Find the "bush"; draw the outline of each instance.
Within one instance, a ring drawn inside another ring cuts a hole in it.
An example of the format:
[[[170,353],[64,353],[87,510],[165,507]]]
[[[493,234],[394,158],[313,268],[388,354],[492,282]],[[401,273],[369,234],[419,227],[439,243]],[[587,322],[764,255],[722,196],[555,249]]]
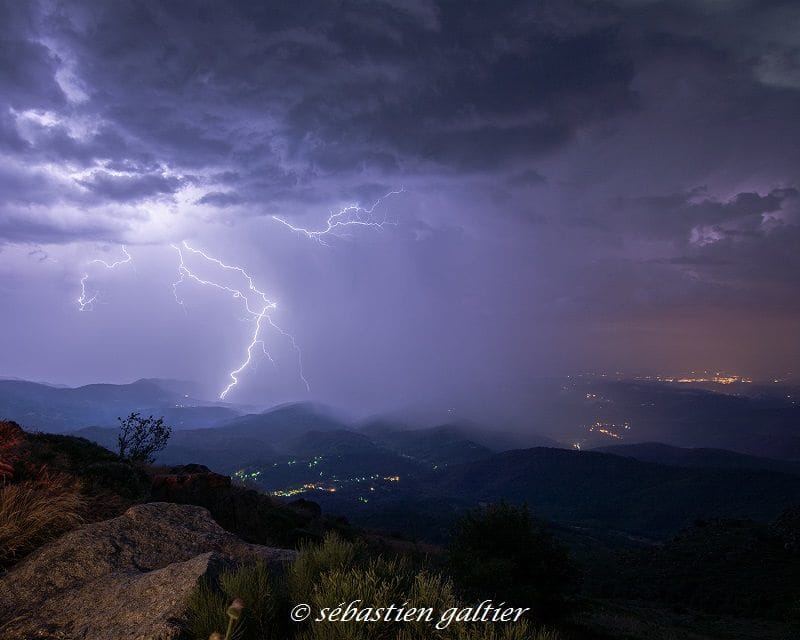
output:
[[[516,623],[492,625],[488,624],[462,624],[453,631],[447,640],[560,640],[561,636],[555,631],[542,628],[534,629],[525,620]],[[400,635],[397,640],[406,640],[406,636]]]
[[[526,508],[499,503],[467,513],[454,529],[448,549],[448,564],[457,585],[461,587],[466,596],[479,599],[488,598],[521,607],[530,607],[532,617],[537,620],[555,620],[565,613],[567,590],[573,576],[573,570],[565,550],[529,514]]]
[[[80,484],[66,475],[43,473],[38,479],[25,481],[0,487],[0,565],[7,565],[52,539],[79,524],[81,520],[80,514],[83,508],[83,502],[80,492]]]
[[[213,633],[225,628],[227,622],[226,609],[229,601],[210,580],[203,580],[191,593],[187,606],[188,629],[191,636],[194,640],[205,640]]]
[[[558,640],[558,636],[552,632],[534,630],[525,622],[492,625],[488,624],[453,622],[447,629],[437,630],[434,625],[443,611],[458,605],[451,581],[446,577],[424,571],[417,572],[403,559],[370,556],[365,545],[344,541],[335,534],[328,534],[318,546],[304,545],[295,561],[289,566],[283,584],[269,578],[269,570],[262,565],[256,570],[244,568],[221,577],[218,585],[204,583],[193,594],[189,611],[191,635],[197,640],[206,640],[213,631],[224,631],[227,624],[226,609],[232,598],[240,597],[244,602],[243,627],[237,627],[234,636],[243,640],[267,638],[295,638],[299,640]],[[359,607],[386,607],[392,604],[405,607],[433,608],[435,622],[368,622],[312,621],[323,607],[332,608],[359,600]],[[312,616],[306,623],[288,625],[288,606],[305,603],[311,606]],[[246,620],[259,620],[257,625]]]
[[[210,581],[203,582],[193,593],[189,602],[189,610],[190,632],[193,638],[205,640],[214,632],[224,632],[228,624],[227,610],[231,602],[238,598],[244,603],[242,615],[235,628],[235,637],[240,640],[266,640],[285,637],[282,632],[285,628],[285,618],[278,614],[284,610],[285,596],[268,566],[264,562],[222,573],[216,584]]]
[[[21,428],[15,423],[11,422],[0,421],[0,484],[13,479],[15,472],[15,466],[19,458],[19,450],[25,439],[25,435]]]
[[[150,488],[150,480],[142,469],[127,462],[112,460],[94,463],[85,467],[82,476],[89,485],[96,489],[107,489],[125,498],[132,500],[138,500],[146,497]]]
[[[152,416],[143,419],[139,413],[131,413],[126,419],[118,418],[120,425],[120,432],[118,436],[118,449],[120,457],[131,461],[152,464],[155,460],[155,454],[164,449],[171,434],[171,427],[164,424],[163,417],[156,419]]]
[[[297,602],[304,602],[303,598],[312,593],[321,576],[329,572],[345,570],[358,566],[363,566],[367,557],[366,547],[359,543],[353,543],[345,541],[336,534],[328,533],[321,544],[315,545],[309,542],[301,544],[298,556],[289,569],[287,575],[287,585],[290,599]]]

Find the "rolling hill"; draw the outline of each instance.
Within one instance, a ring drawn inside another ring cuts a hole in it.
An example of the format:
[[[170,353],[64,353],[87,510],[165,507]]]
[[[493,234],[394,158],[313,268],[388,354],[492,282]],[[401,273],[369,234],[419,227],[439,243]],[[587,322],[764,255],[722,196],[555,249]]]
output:
[[[593,450],[597,452],[608,453],[632,458],[645,462],[650,462],[672,466],[699,468],[742,469],[756,469],[774,471],[800,476],[800,462],[773,459],[747,455],[722,449],[676,447],[661,443],[641,443],[637,444],[605,446]]]
[[[17,380],[0,380],[0,419],[12,420],[25,425],[28,429],[59,433],[67,432],[90,426],[111,426],[117,424],[117,417],[126,415],[134,411],[164,415],[175,428],[186,426],[203,427],[237,416],[238,412],[228,407],[217,405],[188,397],[174,381],[163,381],[142,379],[129,384],[94,384],[73,388],[56,386]]]

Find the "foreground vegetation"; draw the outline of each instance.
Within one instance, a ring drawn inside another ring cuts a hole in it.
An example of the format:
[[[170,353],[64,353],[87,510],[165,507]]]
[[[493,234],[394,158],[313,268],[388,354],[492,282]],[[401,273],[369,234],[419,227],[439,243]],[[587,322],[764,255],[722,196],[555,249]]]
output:
[[[9,566],[40,546],[83,523],[102,520],[116,516],[133,504],[144,501],[148,495],[150,480],[142,467],[126,460],[89,441],[69,436],[25,433],[16,423],[0,421],[0,569]]]
[[[62,474],[50,474],[43,472],[38,478],[0,487],[0,567],[9,564],[63,533],[80,524],[83,502],[80,492],[80,484]]]
[[[80,524],[85,507],[81,482],[68,474],[50,471],[46,465],[33,463],[29,461],[22,465],[20,453],[26,441],[24,432],[13,423],[0,423],[0,568],[8,565],[52,539]],[[19,476],[18,481],[14,482],[15,474]]]
[[[417,568],[408,560],[371,554],[364,544],[343,540],[335,534],[329,534],[320,545],[303,544],[297,558],[282,575],[277,575],[262,563],[225,573],[215,581],[204,582],[195,591],[190,602],[188,615],[192,639],[204,640],[227,628],[231,620],[230,602],[240,602],[244,605],[236,615],[233,630],[241,640],[292,638],[307,640],[366,640],[377,639],[422,640],[429,638],[449,640],[558,640],[559,636],[553,631],[535,628],[526,620],[510,623],[453,622],[444,629],[436,630],[435,625],[441,613],[460,605],[453,582],[443,575]],[[357,600],[360,608],[377,608],[395,604],[407,607],[432,608],[435,613],[434,622],[420,621],[341,622],[333,621],[290,623],[289,611],[291,606],[304,602],[311,607],[312,617],[325,608],[331,609]]]
[[[558,630],[561,640],[653,640],[664,638],[777,640],[793,636],[788,625],[800,623],[800,510],[790,510],[774,522],[703,520],[660,544],[617,546],[619,535],[600,538],[596,530],[554,529],[531,517],[526,509],[497,503],[466,514],[451,533],[447,548],[420,545],[383,534],[355,529],[345,522],[319,515],[319,507],[305,500],[285,505],[257,492],[229,484],[219,488],[191,487],[181,494],[168,481],[157,494],[153,478],[170,478],[191,471],[160,468],[123,458],[87,440],[70,436],[24,432],[12,423],[0,423],[0,573],[46,542],[81,524],[117,517],[133,504],[154,500],[206,506],[219,524],[249,542],[301,549],[300,557],[283,576],[271,576],[264,566],[243,568],[204,584],[193,597],[192,637],[206,639],[214,631],[225,634],[230,604],[239,596],[245,603],[238,633],[261,638],[293,637],[302,640],[337,638],[426,638],[431,625],[360,625],[356,628],[343,623],[289,624],[289,605],[307,601],[315,610],[359,598],[395,602],[422,602],[439,608],[449,602],[474,604],[486,598],[532,609],[530,622]],[[556,637],[529,625],[459,625],[435,637],[515,639]],[[340,535],[324,537],[331,529]]]

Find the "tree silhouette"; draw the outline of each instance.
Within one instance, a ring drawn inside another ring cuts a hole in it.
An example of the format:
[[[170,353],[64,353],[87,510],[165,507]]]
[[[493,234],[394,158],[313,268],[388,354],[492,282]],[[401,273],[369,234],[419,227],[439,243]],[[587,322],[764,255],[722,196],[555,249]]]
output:
[[[171,434],[172,428],[164,423],[163,416],[156,420],[152,415],[144,419],[139,412],[133,412],[126,419],[118,418],[120,425],[120,432],[118,436],[118,448],[120,456],[131,461],[149,464],[154,462],[156,453],[164,449]]]
[[[567,608],[568,587],[574,576],[574,571],[565,549],[546,532],[543,524],[531,517],[526,507],[514,506],[500,502],[470,511],[457,523],[452,533],[448,549],[448,557],[451,574],[466,595],[472,598],[490,598],[514,606],[531,607],[535,619],[551,621],[564,615]]]

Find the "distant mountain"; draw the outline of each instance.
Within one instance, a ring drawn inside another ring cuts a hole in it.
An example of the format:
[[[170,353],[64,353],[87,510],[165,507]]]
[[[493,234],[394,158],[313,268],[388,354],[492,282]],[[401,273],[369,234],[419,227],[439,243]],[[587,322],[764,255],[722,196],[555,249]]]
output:
[[[299,435],[312,431],[322,432],[327,431],[348,430],[348,425],[334,416],[327,408],[311,403],[291,403],[275,407],[261,413],[243,415],[221,423],[216,428],[238,436],[249,436],[264,440],[280,448],[281,443],[285,443]]]
[[[178,397],[147,381],[139,381],[126,385],[94,384],[76,388],[62,388],[22,381],[0,381],[0,416],[17,422],[29,429],[57,432],[62,432],[93,424],[112,424],[118,416],[128,412],[149,407],[172,405],[178,403]]]
[[[395,434],[401,439],[408,438],[413,440],[418,437],[425,438],[428,434],[460,439],[479,445],[495,453],[508,450],[534,447],[538,446],[559,448],[563,446],[557,441],[532,431],[513,431],[485,426],[469,420],[460,420],[452,422],[444,422],[427,427],[414,426],[415,423],[405,422],[398,418],[384,417],[373,417],[360,424],[357,429],[371,436],[378,438],[391,437]],[[406,436],[400,436],[401,433],[417,434]]]
[[[265,439],[232,434],[210,428],[191,430],[174,430],[165,450],[157,455],[158,464],[177,465],[191,462],[203,464],[219,472],[230,473],[250,463],[273,459],[278,454]],[[101,445],[112,451],[116,451],[118,430],[113,428],[89,427],[71,433]]]
[[[657,538],[671,533],[699,518],[749,518],[768,520],[800,502],[800,477],[777,472],[753,469],[692,469],[642,462],[629,457],[593,452],[536,448],[502,453],[480,461],[444,468],[424,479],[430,491],[478,501],[505,500],[528,504],[534,514],[561,523],[620,530]]]
[[[617,380],[594,376],[575,376],[564,378],[539,380],[530,384],[528,402],[531,407],[531,425],[539,432],[561,441],[587,448],[626,443],[661,442],[680,447],[699,447],[725,449],[751,455],[779,459],[800,460],[800,406],[790,391],[783,395],[762,393],[756,388],[751,395],[707,390],[688,384]]]
[[[611,571],[600,566],[593,570],[599,583],[595,593],[615,593],[616,597],[634,600],[662,600],[676,606],[731,615],[744,615],[755,618],[779,618],[797,609],[797,595],[800,591],[800,554],[797,547],[800,521],[800,510],[789,510],[772,523],[756,522],[749,520],[699,520],[662,545],[650,545],[618,558]],[[794,635],[788,632],[774,637],[798,638],[796,629]],[[736,633],[728,637],[754,638],[749,634]]]
[[[492,455],[492,451],[462,437],[457,428],[441,427],[426,430],[382,432],[376,435],[350,429],[321,406],[299,403],[277,407],[259,414],[250,414],[225,421],[211,428],[175,430],[166,448],[158,457],[158,462],[164,464],[198,462],[222,473],[256,473],[261,485],[268,490],[281,490],[321,481],[358,482],[364,478],[402,475],[407,478],[438,466],[485,458]],[[77,431],[76,434],[113,449],[116,445],[116,430],[91,428]]]
[[[292,404],[261,413],[242,416],[208,429],[176,430],[157,462],[171,464],[198,462],[224,473],[238,473],[269,491],[284,495],[303,495],[319,502],[331,513],[339,513],[362,525],[400,529],[424,539],[442,539],[460,511],[482,502],[505,501],[528,504],[533,514],[593,536],[595,531],[606,537],[663,539],[700,518],[750,518],[765,521],[800,503],[800,475],[791,475],[792,463],[761,459],[719,450],[683,450],[656,444],[614,447],[614,453],[547,448],[520,449],[498,453],[464,436],[462,428],[450,426],[408,430],[383,425],[357,431],[314,405]],[[117,442],[115,430],[94,428],[77,434],[113,448]],[[638,460],[628,453],[651,457],[649,461]]]
[[[33,381],[22,378],[11,376],[0,376],[0,381],[32,382],[32,383],[50,387],[55,388],[71,388],[67,385],[56,383],[52,383],[45,381],[37,380]]]
[[[374,455],[380,452],[381,448],[367,436],[347,429],[338,429],[325,431],[313,430],[298,434],[283,443],[282,450],[288,454],[300,457],[313,457],[317,455],[335,456],[346,455]]]
[[[496,453],[509,450],[536,447],[565,448],[563,444],[556,440],[532,431],[517,432],[491,427],[486,427],[470,422],[444,425],[438,428],[454,429],[459,434]]]
[[[129,384],[94,384],[73,388],[65,388],[24,381],[0,380],[0,418],[17,421],[28,429],[55,432],[66,432],[93,425],[109,426],[117,424],[116,418],[137,411],[147,414],[164,415],[175,428],[206,426],[237,415],[237,411],[190,398],[183,394],[161,386],[157,381],[142,379]]]
[[[204,464],[219,472],[230,473],[249,465],[266,463],[279,457],[281,453],[289,453],[290,446],[298,437],[311,432],[347,432],[346,425],[325,413],[325,409],[308,403],[285,404],[258,414],[249,414],[214,422],[215,426],[189,429],[175,429],[166,448],[157,458],[160,464],[181,464],[191,462]],[[113,449],[116,445],[117,429],[95,428],[77,430],[75,434]],[[178,416],[189,407],[166,410],[165,418]],[[230,410],[220,407],[198,407],[191,410],[225,412]]]
[[[420,422],[404,421],[394,414],[357,424],[341,418],[329,409],[309,404],[291,404],[244,415],[233,406],[196,399],[192,384],[175,380],[143,379],[127,385],[98,384],[71,389],[17,380],[0,380],[0,417],[15,420],[28,428],[62,433],[88,426],[116,426],[116,417],[132,411],[164,416],[177,430],[225,426],[258,438],[269,432],[271,444],[280,450],[281,444],[299,433],[344,429],[358,430],[405,455],[420,457],[413,449],[417,441],[424,452],[429,449],[428,435],[450,449],[443,457],[468,461],[479,454],[474,444],[494,452],[538,446],[559,447],[561,442],[585,449],[610,445],[661,442],[677,447],[723,449],[765,458],[800,461],[800,407],[791,394],[765,393],[742,395],[705,390],[688,385],[576,376],[532,381],[528,389],[529,416],[514,430],[483,427],[469,421],[439,422],[440,426],[421,428]],[[452,421],[456,417],[449,410],[436,414]],[[417,435],[404,436],[388,434],[411,430]]]
[[[179,395],[185,398],[203,398],[204,394],[199,384],[191,381],[160,378],[142,378],[136,382],[149,382],[173,394]]]
[[[181,406],[177,407],[157,407],[144,413],[153,413],[157,416],[164,416],[165,422],[177,430],[204,429],[221,424],[233,419],[239,415],[235,410],[227,407],[213,406]]]
[[[661,443],[642,443],[640,444],[616,445],[597,448],[592,451],[629,457],[642,461],[674,466],[700,468],[755,469],[775,471],[800,476],[800,462],[757,457],[721,449],[675,447]]]
[[[401,455],[430,466],[461,463],[490,457],[494,452],[490,449],[466,437],[463,430],[456,426],[445,425],[426,429],[404,429],[373,425],[362,430],[384,447]]]

